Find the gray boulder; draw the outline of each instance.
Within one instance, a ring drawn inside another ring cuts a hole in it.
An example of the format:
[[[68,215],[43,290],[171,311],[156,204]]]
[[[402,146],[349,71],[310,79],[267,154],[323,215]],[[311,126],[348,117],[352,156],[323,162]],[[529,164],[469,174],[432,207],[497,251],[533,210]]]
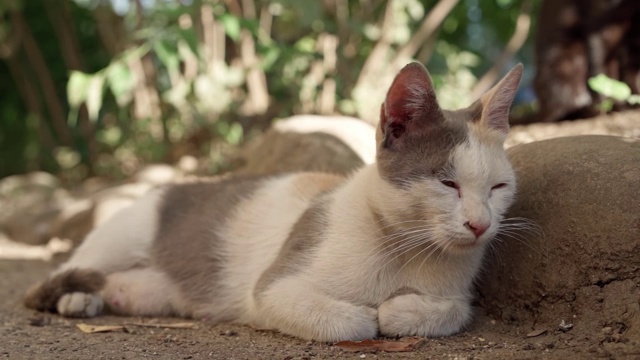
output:
[[[273,174],[297,171],[316,171],[340,174],[347,174],[364,165],[375,162],[375,128],[359,119],[343,116],[332,116],[298,115],[276,122],[272,128],[245,147],[241,152],[240,157],[245,164],[234,172],[238,173],[268,175]]]
[[[485,274],[478,287],[481,303],[488,314],[509,323],[529,324],[534,327],[551,331],[567,331],[573,325],[572,334],[604,341],[640,340],[640,141],[627,138],[608,136],[577,136],[541,141],[513,147],[508,151],[518,177],[518,197],[508,216],[529,218],[539,226],[544,234],[536,234],[535,229],[517,234],[504,231],[495,249],[498,256],[490,256]],[[560,330],[559,325],[563,320],[566,326]]]

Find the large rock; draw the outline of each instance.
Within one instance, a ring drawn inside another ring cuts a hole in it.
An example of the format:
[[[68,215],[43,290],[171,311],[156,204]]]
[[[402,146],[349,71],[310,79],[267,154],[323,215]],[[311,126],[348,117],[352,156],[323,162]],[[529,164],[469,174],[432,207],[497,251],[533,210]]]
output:
[[[601,341],[636,341],[640,352],[640,140],[609,136],[577,136],[536,142],[511,148],[509,153],[518,177],[518,197],[508,216],[529,218],[540,226],[544,235],[527,234],[519,241],[504,233],[503,240],[497,248],[499,255],[492,258],[479,288],[481,303],[489,314],[510,323],[529,324],[535,328],[556,331],[561,321],[574,324],[571,334]]]
[[[375,162],[375,128],[361,120],[355,118],[343,116],[332,116],[298,115],[276,122],[273,127],[242,150],[241,157],[245,164],[236,173],[267,175],[295,171],[316,171],[343,174],[347,174],[360,167],[364,164],[369,164]]]

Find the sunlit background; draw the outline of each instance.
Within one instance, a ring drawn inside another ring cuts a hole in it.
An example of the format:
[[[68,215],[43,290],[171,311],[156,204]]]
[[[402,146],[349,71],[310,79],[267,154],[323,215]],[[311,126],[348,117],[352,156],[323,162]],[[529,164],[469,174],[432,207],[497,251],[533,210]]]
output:
[[[385,91],[398,69],[413,59],[428,65],[443,108],[467,106],[517,62],[525,63],[525,78],[516,99],[515,115],[523,115],[535,108],[535,97],[531,83],[536,71],[534,38],[542,0],[277,0],[3,0],[0,4],[0,177],[36,170],[49,171],[72,183],[94,175],[115,179],[125,178],[149,162],[175,162],[184,155],[206,157],[204,173],[217,173],[230,167],[228,153],[269,126],[276,119],[299,113],[352,115],[374,124]]]

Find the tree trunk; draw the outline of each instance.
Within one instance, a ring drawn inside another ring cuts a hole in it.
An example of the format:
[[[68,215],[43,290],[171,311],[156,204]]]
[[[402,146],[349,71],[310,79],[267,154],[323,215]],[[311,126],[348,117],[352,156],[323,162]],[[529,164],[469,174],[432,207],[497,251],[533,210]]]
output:
[[[64,109],[56,91],[55,85],[49,69],[45,60],[32,34],[28,25],[20,12],[14,12],[12,15],[12,24],[17,32],[21,34],[23,39],[23,46],[28,59],[40,83],[45,102],[47,106],[49,116],[59,142],[64,145],[71,146],[73,145],[72,135],[67,125]]]
[[[53,3],[54,0],[45,0],[44,3],[48,18],[52,24],[66,65],[69,70],[86,71],[80,47],[73,25],[73,19],[69,11],[69,3],[66,1]],[[95,127],[91,122],[88,115],[87,107],[83,104],[78,111],[78,123],[88,150],[87,158],[84,159],[91,170],[97,158],[97,141],[95,137]]]

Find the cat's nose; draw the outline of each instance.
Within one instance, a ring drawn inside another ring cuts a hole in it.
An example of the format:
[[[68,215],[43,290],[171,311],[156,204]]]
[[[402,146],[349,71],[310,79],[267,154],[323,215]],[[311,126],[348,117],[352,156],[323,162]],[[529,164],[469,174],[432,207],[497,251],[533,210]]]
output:
[[[478,238],[483,234],[484,234],[489,227],[490,227],[490,223],[479,223],[467,221],[464,225],[467,228],[475,234],[476,238]]]

